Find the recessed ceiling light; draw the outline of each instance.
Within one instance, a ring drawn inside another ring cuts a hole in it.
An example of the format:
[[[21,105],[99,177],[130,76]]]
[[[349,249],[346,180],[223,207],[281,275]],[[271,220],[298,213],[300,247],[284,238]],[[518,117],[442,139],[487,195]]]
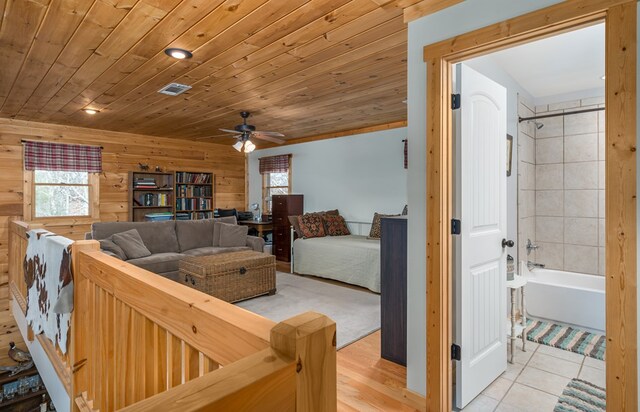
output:
[[[98,111],[94,109],[86,108],[87,109],[83,109],[85,113],[92,115],[97,114],[98,112]]]
[[[165,53],[169,56],[178,59],[182,60],[183,59],[188,59],[192,57],[192,53],[186,50],[178,48],[167,48],[169,49],[165,49]]]
[[[605,80],[605,75],[603,75],[599,78],[602,80]]]

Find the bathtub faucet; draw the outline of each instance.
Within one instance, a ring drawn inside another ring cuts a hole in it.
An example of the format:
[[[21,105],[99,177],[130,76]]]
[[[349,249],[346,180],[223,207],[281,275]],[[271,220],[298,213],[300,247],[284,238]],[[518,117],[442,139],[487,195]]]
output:
[[[529,270],[531,270],[535,268],[545,268],[545,264],[538,263],[531,261],[527,261],[527,266]]]
[[[535,250],[539,248],[539,246],[534,244],[530,239],[527,239],[526,247],[527,253],[528,254],[530,254],[532,250]]]

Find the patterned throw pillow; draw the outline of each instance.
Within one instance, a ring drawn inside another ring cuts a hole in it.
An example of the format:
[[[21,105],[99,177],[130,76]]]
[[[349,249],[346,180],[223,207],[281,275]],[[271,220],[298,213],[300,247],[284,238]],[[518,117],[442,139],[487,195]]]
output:
[[[322,215],[315,213],[308,213],[298,217],[299,226],[304,238],[322,237],[326,236],[323,222]]]
[[[346,223],[345,219],[340,215],[326,214],[322,216],[327,234],[329,236],[341,236],[350,235],[350,232]]]
[[[378,214],[377,211],[374,215],[371,228],[369,235],[370,240],[371,239],[379,239],[381,236],[381,218],[384,217],[390,217],[401,216],[399,215],[390,215]]]

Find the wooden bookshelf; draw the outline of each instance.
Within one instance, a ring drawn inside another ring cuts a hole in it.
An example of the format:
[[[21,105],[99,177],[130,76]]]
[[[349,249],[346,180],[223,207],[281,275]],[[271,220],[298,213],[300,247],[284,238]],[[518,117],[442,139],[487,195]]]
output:
[[[177,219],[184,220],[195,220],[200,219],[213,218],[215,206],[214,201],[214,174],[209,172],[193,171],[176,171],[174,176],[175,190],[174,212]]]
[[[134,171],[129,173],[129,221],[143,221],[147,220],[145,216],[151,213],[169,213],[173,214],[174,202],[174,172],[167,172]]]

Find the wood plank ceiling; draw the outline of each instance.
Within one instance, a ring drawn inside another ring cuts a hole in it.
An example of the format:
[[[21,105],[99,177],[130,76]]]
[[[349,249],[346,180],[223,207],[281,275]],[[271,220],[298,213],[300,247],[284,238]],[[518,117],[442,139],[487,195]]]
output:
[[[19,0],[0,0],[0,117],[5,117],[151,135],[232,143],[218,128],[231,128],[240,122],[239,111],[246,110],[253,112],[251,121],[258,129],[279,131],[292,139],[405,120],[407,32],[403,19],[403,9],[420,2],[416,0]],[[156,92],[170,82],[184,83],[194,87],[180,96],[170,97]],[[163,53],[166,47],[178,47],[194,52],[191,60],[176,60]],[[99,113],[92,116],[83,112],[84,107],[96,109]]]

